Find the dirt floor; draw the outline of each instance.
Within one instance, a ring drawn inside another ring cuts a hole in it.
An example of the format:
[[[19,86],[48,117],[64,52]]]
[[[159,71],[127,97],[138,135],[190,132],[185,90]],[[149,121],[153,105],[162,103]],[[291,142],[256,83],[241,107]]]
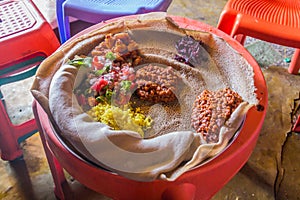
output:
[[[291,132],[291,118],[290,114],[293,108],[294,99],[299,98],[300,88],[300,75],[292,75],[287,72],[288,64],[288,59],[292,56],[294,49],[264,42],[248,37],[245,46],[254,57],[260,65],[267,84],[269,96],[269,105],[266,118],[256,146],[248,162],[212,199],[215,200],[267,200],[276,199],[281,200],[286,199],[295,200],[300,199],[300,135],[296,133]],[[23,157],[11,162],[0,160],[0,200],[28,200],[51,200],[56,198],[53,192],[54,187],[53,182],[38,132],[20,144],[24,153]],[[196,1],[192,0],[174,0],[168,10],[169,14],[182,16],[202,21],[213,26],[217,25],[219,15],[227,0],[210,0],[212,1],[200,0]],[[32,82],[32,78],[15,84],[1,86],[1,90],[7,103],[8,110],[12,121],[17,124],[27,119],[32,117],[31,108],[31,104],[32,98],[29,93],[29,88]],[[79,183],[66,173],[72,191],[74,199],[109,199],[86,188]],[[73,26],[73,30],[77,30],[76,23]],[[49,5],[54,6],[52,1],[48,1]],[[50,10],[54,10],[52,6]]]

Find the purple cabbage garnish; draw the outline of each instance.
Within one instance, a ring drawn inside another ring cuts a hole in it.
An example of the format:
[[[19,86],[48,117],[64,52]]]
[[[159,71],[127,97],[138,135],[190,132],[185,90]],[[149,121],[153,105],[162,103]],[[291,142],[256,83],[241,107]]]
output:
[[[192,36],[185,36],[176,42],[175,47],[177,51],[178,55],[176,55],[174,59],[178,61],[183,63],[188,64],[194,67],[197,66],[201,66],[202,63],[208,60],[207,54],[208,56],[208,54],[202,45],[204,44],[202,43],[204,42],[195,40]]]

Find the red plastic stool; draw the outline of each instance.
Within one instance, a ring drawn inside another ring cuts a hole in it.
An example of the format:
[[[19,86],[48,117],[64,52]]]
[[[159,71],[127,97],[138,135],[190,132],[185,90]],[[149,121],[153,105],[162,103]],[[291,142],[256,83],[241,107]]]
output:
[[[300,6],[300,0],[278,0],[274,1],[270,0],[229,0],[225,6],[221,14],[218,25],[218,28],[231,36],[236,38],[239,42],[243,43],[246,36],[250,36],[259,39],[281,45],[292,47],[296,49],[288,70],[291,74],[298,74],[300,66],[300,12],[299,14]]]
[[[55,51],[60,45],[56,36],[50,26],[36,7],[31,0],[17,1],[19,0],[5,0],[0,2],[0,48],[1,52],[0,63],[0,86],[10,83],[22,80],[34,75],[40,62]],[[19,143],[37,131],[37,127],[34,118],[19,125],[14,125],[11,121],[7,113],[7,112],[4,98],[0,90],[0,123],[1,127],[0,132],[0,140],[1,158],[4,160],[13,160],[23,155],[19,145]]]

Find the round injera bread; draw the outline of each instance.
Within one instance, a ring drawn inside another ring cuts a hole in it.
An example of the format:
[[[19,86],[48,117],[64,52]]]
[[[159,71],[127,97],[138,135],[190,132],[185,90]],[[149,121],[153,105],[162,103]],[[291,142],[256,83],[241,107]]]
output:
[[[187,171],[216,156],[223,151],[238,132],[249,109],[258,103],[255,93],[255,89],[253,77],[254,73],[252,68],[242,56],[231,48],[223,39],[213,34],[206,32],[190,30],[179,27],[171,18],[161,13],[154,15],[141,15],[134,18],[122,19],[106,24],[100,28],[83,35],[65,44],[43,62],[37,72],[31,91],[35,98],[43,108],[48,115],[54,130],[65,143],[79,155],[105,169],[131,179],[141,181],[150,181],[158,179],[174,180]],[[144,57],[143,64],[153,64],[171,67],[180,77],[182,81],[181,89],[175,92],[177,103],[171,105],[161,104],[152,105],[149,111],[155,123],[149,133],[150,137],[142,138],[137,132],[125,130],[113,130],[107,125],[93,120],[80,106],[74,94],[74,89],[83,79],[84,69],[67,64],[68,60],[72,59],[77,55],[88,55],[102,41],[108,33],[112,34],[126,32],[137,42],[139,50]],[[198,95],[204,90],[217,91],[225,88],[229,88],[237,93],[242,97],[243,101],[219,129],[217,142],[207,143],[191,126],[191,116],[193,103]],[[176,53],[175,42],[185,36],[190,36],[204,44],[202,54],[205,58],[201,64],[189,65],[173,59]]]

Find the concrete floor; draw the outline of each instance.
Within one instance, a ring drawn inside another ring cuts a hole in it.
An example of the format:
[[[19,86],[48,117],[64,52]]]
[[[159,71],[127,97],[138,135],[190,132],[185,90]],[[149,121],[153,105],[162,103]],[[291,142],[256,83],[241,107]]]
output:
[[[291,132],[290,114],[293,104],[293,100],[299,96],[300,88],[300,76],[291,75],[287,73],[288,63],[284,62],[284,58],[290,58],[293,52],[293,49],[286,47],[267,43],[250,38],[246,40],[246,46],[251,54],[256,58],[261,67],[267,83],[269,95],[269,106],[267,114],[258,142],[254,151],[248,162],[232,180],[227,184],[213,198],[213,200],[234,200],[243,199],[250,200],[289,199],[293,200],[300,199],[300,135]],[[56,198],[53,192],[53,183],[52,179],[38,133],[21,143],[24,153],[23,158],[10,162],[0,160],[0,199],[7,200],[27,199],[30,200],[51,200]],[[168,12],[170,14],[183,16],[202,21],[211,25],[216,26],[220,13],[227,0],[200,0],[196,1],[192,0],[173,0]],[[13,106],[8,105],[12,120],[17,123],[30,116],[30,107],[31,97],[26,95],[33,79],[29,79],[24,82],[6,86],[0,88],[6,99],[13,99],[11,102]],[[74,194],[74,199],[108,199],[108,198],[89,190],[76,181],[72,177],[68,176],[68,181]],[[22,94],[22,101],[19,101],[19,97],[12,94]],[[72,28],[77,29],[76,25]]]

